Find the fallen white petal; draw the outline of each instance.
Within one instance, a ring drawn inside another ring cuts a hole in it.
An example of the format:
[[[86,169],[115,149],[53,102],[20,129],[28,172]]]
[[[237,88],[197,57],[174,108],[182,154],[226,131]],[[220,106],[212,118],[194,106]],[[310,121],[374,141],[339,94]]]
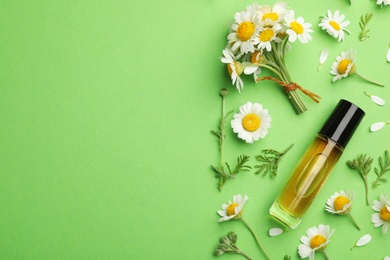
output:
[[[383,122],[379,122],[372,124],[370,127],[371,132],[373,132],[377,131],[381,129],[385,126],[385,123]]]
[[[390,62],[390,47],[387,52],[387,61]]]
[[[269,231],[269,236],[276,236],[281,234],[282,232],[283,234],[283,230],[279,228],[271,228]]]
[[[320,57],[320,64],[324,64],[328,56],[329,52],[329,50],[327,49],[325,49],[321,52]]]
[[[385,101],[379,97],[377,96],[371,95],[370,97],[374,103],[379,104],[377,105],[383,106],[385,103]]]
[[[319,71],[321,67],[325,62],[327,58],[329,53],[328,49],[325,49],[321,52],[320,57],[320,62],[317,70]]]
[[[371,235],[367,234],[365,235],[358,240],[355,245],[356,246],[363,246],[367,244],[371,241],[372,238]]]

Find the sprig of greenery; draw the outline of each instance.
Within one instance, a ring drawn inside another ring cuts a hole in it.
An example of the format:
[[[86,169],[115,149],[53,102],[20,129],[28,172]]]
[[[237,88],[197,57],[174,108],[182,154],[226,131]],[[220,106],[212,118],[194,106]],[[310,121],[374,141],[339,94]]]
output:
[[[221,192],[223,186],[227,179],[233,178],[234,180],[236,174],[243,171],[248,171],[252,168],[245,164],[249,161],[250,157],[245,155],[242,155],[237,158],[237,162],[236,167],[232,170],[228,163],[224,162],[224,148],[226,136],[225,129],[227,118],[234,110],[228,111],[230,112],[225,113],[225,98],[229,92],[224,88],[220,90],[220,94],[222,98],[222,116],[220,122],[218,131],[212,130],[211,133],[217,137],[219,141],[220,155],[220,162],[218,167],[211,165],[211,167],[216,174],[216,177],[219,178],[218,188]],[[224,169],[226,165],[228,172]]]
[[[357,159],[355,159],[347,161],[347,165],[351,168],[357,170],[360,174],[364,181],[365,185],[366,202],[368,206],[369,205],[368,192],[368,183],[367,176],[371,169],[372,161],[373,163],[373,158],[371,157],[366,158],[366,155],[361,154],[359,155],[358,155]]]
[[[227,162],[225,162],[226,167],[228,171],[229,172],[226,172],[224,166],[216,167],[211,165],[212,168],[216,174],[216,177],[220,178],[219,187],[218,185],[219,190],[222,190],[222,188],[227,179],[232,178],[230,179],[234,179],[236,174],[240,172],[247,171],[248,171],[253,168],[249,165],[245,165],[249,162],[250,158],[251,157],[246,155],[242,155],[237,158],[237,162],[235,168],[232,170]]]
[[[254,167],[259,169],[255,172],[255,174],[259,174],[263,172],[263,176],[267,175],[269,173],[272,178],[274,178],[277,176],[277,172],[279,164],[279,163],[283,157],[294,145],[295,144],[291,144],[288,148],[281,152],[271,149],[265,149],[261,151],[264,155],[260,155],[256,156],[256,160],[262,163],[259,165],[257,165]]]
[[[238,254],[244,256],[246,259],[251,260],[251,258],[237,247],[236,245],[237,239],[237,235],[233,232],[229,232],[227,236],[225,236],[220,239],[220,243],[217,248],[214,252],[214,255],[217,256],[223,255],[225,253],[234,254]]]
[[[372,188],[375,188],[380,185],[380,182],[387,182],[387,178],[383,178],[384,173],[385,173],[388,171],[390,171],[390,157],[389,152],[387,149],[383,158],[381,157],[380,156],[378,160],[379,162],[380,169],[379,169],[375,167],[374,169],[376,176],[377,174],[377,178],[374,182],[372,186]]]
[[[361,15],[361,16],[360,20],[359,25],[361,29],[360,37],[360,41],[363,41],[365,40],[370,37],[367,35],[370,30],[371,29],[366,30],[366,26],[373,16],[373,14],[372,13],[368,13],[365,15]]]

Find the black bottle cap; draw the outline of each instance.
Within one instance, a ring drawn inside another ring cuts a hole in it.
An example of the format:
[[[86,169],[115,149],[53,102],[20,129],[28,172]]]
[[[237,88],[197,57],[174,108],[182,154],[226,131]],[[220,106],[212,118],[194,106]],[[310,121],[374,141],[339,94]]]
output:
[[[345,148],[345,147],[355,131],[365,114],[363,110],[354,104],[346,100],[341,99],[332,113],[322,128],[319,133],[329,138]]]

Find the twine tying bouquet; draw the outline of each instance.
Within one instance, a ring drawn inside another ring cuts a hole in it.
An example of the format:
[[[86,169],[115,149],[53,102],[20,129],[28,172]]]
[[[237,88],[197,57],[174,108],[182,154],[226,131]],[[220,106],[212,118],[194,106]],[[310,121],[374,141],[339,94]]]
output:
[[[285,63],[285,55],[291,50],[291,46],[289,42],[294,42],[298,39],[302,43],[308,43],[312,38],[310,34],[312,32],[310,23],[305,23],[303,17],[296,18],[293,10],[288,9],[287,3],[277,2],[272,7],[255,3],[249,6],[242,12],[236,13],[234,17],[235,21],[231,27],[231,31],[227,37],[228,41],[227,47],[223,51],[222,63],[227,64],[227,68],[233,84],[240,93],[244,86],[241,76],[243,73],[247,75],[253,74],[255,82],[266,80],[271,80],[279,84],[284,90],[297,114],[307,111],[307,107],[299,94],[298,90],[305,94],[318,104],[321,97],[312,92],[308,91],[292,81]],[[267,69],[273,73],[275,77],[265,77],[259,78],[263,68]]]

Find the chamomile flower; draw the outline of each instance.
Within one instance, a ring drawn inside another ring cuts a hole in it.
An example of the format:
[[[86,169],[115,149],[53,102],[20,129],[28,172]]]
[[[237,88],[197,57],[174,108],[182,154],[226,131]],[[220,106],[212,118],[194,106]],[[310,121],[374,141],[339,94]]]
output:
[[[224,49],[223,52],[224,57],[220,58],[223,63],[227,64],[227,68],[230,76],[231,76],[232,84],[236,86],[236,87],[239,92],[243,89],[244,85],[242,80],[241,77],[240,77],[244,69],[243,65],[235,59],[235,57],[233,53],[227,49]]]
[[[386,234],[390,224],[390,202],[386,194],[382,194],[384,195],[380,195],[380,201],[374,200],[373,204],[372,209],[378,212],[379,213],[376,213],[372,214],[371,220],[374,225],[374,227],[377,227],[382,226],[382,234]]]
[[[344,13],[340,15],[340,14],[338,10],[335,11],[334,16],[330,10],[327,11],[327,16],[322,18],[320,23],[318,25],[330,35],[335,38],[337,38],[339,42],[345,39],[345,32],[351,33],[345,28],[351,23],[348,21],[344,21],[345,17]]]
[[[241,196],[243,195],[239,194],[234,196],[233,197],[233,201],[228,201],[228,204],[223,204],[222,206],[222,210],[217,211],[218,215],[222,216],[221,217],[218,221],[219,222],[223,222],[232,219],[237,219],[241,218],[243,208],[248,199],[248,195]]]
[[[272,47],[271,42],[274,41],[278,43],[282,40],[277,36],[278,30],[279,32],[282,28],[280,24],[276,24],[271,27],[262,27],[259,32],[256,36],[253,42],[255,46],[257,46],[258,49],[262,50],[266,49],[267,51],[271,51]]]
[[[341,53],[336,59],[336,62],[333,63],[332,66],[330,73],[336,76],[333,78],[333,82],[334,82],[341,79],[346,77],[354,73],[355,72],[356,52],[354,49],[351,49]]]
[[[312,41],[312,36],[309,34],[313,32],[313,30],[309,28],[313,26],[309,23],[305,23],[303,17],[298,17],[296,20],[294,17],[295,15],[293,10],[290,10],[286,12],[285,19],[285,24],[288,28],[286,32],[289,36],[289,38],[288,38],[290,42],[295,42],[297,38],[303,43],[308,43],[311,39]]]
[[[308,236],[301,236],[300,241],[304,244],[298,245],[298,252],[301,258],[305,258],[309,257],[310,260],[314,259],[315,251],[323,251],[326,256],[325,248],[328,244],[331,241],[329,240],[336,229],[330,230],[330,226],[321,224],[317,227],[313,226],[315,227],[309,228],[306,232]]]
[[[252,143],[257,140],[266,136],[271,125],[272,120],[267,109],[263,109],[263,107],[261,104],[248,102],[240,107],[240,113],[234,114],[234,118],[231,122],[231,127],[233,128],[233,132],[238,134],[239,138],[244,140],[248,143]]]
[[[343,190],[339,192],[335,192],[326,202],[327,206],[325,208],[328,213],[337,214],[341,215],[346,214],[350,211],[352,207],[352,203],[355,195],[355,192],[343,191]]]
[[[252,13],[254,12],[247,11],[243,11],[239,13],[236,13],[234,17],[235,21],[231,27],[231,33],[227,36],[229,45],[231,43],[233,52],[239,48],[241,53],[244,54],[255,51],[253,44],[253,40],[256,34],[257,28],[256,26],[258,22],[257,16]]]
[[[357,73],[355,64],[356,60],[356,52],[354,49],[350,49],[346,51],[341,53],[340,56],[336,57],[336,61],[334,62],[333,63],[331,69],[330,74],[334,75],[333,82],[349,76],[352,75],[356,75],[365,80],[373,84],[384,87],[384,85],[380,83],[370,80]]]
[[[226,64],[227,64],[227,68],[228,72],[231,77],[232,81],[232,84],[235,85],[238,91],[239,91],[240,93],[244,86],[243,82],[241,78],[241,74],[243,73],[247,75],[255,73],[259,70],[259,66],[253,64],[249,62],[239,62],[236,57],[229,49],[225,48],[223,52],[224,57],[221,58],[221,61]]]
[[[355,226],[360,230],[360,228],[352,216],[350,212],[352,208],[352,205],[355,194],[355,192],[343,191],[342,189],[340,192],[336,192],[327,200],[326,204],[325,209],[328,213],[340,215],[348,215],[352,221]]]
[[[378,5],[382,5],[382,4],[386,5],[390,5],[390,0],[377,0],[376,3]]]
[[[271,25],[271,26],[275,24],[280,22],[284,17],[285,14],[287,10],[287,3],[281,2],[276,2],[272,7],[266,5],[260,6],[257,8],[259,19],[265,26]]]

